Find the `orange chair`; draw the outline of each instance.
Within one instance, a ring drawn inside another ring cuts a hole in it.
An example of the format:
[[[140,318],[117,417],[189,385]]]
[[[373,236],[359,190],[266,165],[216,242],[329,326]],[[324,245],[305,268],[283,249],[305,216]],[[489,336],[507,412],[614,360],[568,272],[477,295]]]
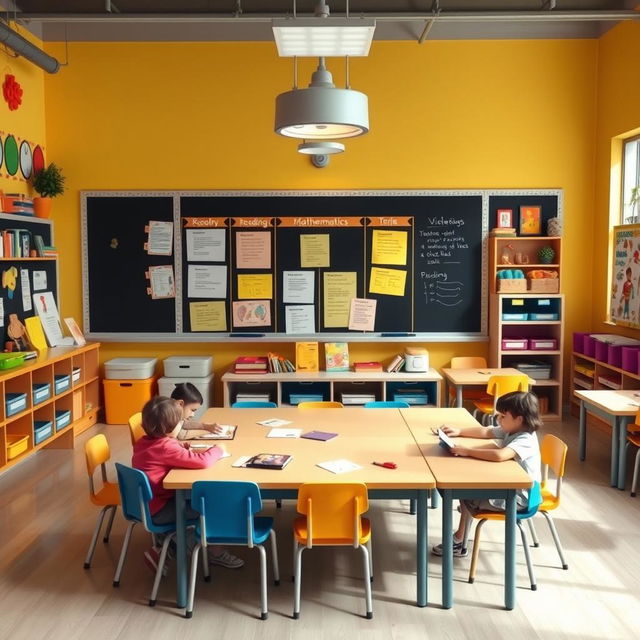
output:
[[[487,363],[484,357],[463,356],[461,357],[455,357],[451,358],[450,365],[450,369],[487,369]],[[472,388],[463,390],[463,400],[487,400],[487,394],[485,389],[476,389]],[[453,387],[449,389],[449,403],[451,407],[455,406],[456,400],[456,391]]]
[[[89,439],[85,445],[85,456],[90,488],[90,501],[97,506],[102,507],[97,521],[84,564],[85,570],[90,568],[98,537],[106,512],[111,511],[103,540],[105,543],[109,541],[109,537],[117,508],[121,503],[118,483],[108,482],[106,464],[110,458],[110,449],[106,437],[101,433]],[[102,488],[97,491],[94,481],[94,473],[98,466],[101,468]]]
[[[482,414],[483,420],[487,417],[491,418],[496,411],[495,408],[498,398],[507,393],[515,391],[528,391],[529,387],[529,377],[523,374],[521,375],[494,375],[489,378],[486,391],[488,395],[493,396],[485,400],[477,400],[473,402],[475,407],[474,416],[478,413]]]
[[[638,448],[635,458],[634,468],[631,491],[631,497],[636,497],[636,492],[639,472],[640,464],[640,411],[637,412],[634,425],[629,425],[625,453],[631,443]]]
[[[339,402],[335,401],[312,401],[308,402],[300,402],[297,406],[298,408],[307,409],[322,409],[343,408],[343,404]]]
[[[362,549],[364,567],[364,580],[366,603],[366,619],[373,618],[371,586],[372,575],[371,528],[369,519],[360,516],[368,510],[368,497],[366,485],[362,483],[316,483],[300,485],[298,493],[297,509],[303,516],[296,519],[293,524],[294,544],[294,578],[295,586],[293,619],[299,619],[302,563],[302,554],[305,549],[311,549],[315,546],[349,546]]]
[[[139,412],[132,415],[129,419],[128,423],[129,425],[131,442],[132,446],[141,438],[145,435],[142,425],[142,414],[143,413]]]

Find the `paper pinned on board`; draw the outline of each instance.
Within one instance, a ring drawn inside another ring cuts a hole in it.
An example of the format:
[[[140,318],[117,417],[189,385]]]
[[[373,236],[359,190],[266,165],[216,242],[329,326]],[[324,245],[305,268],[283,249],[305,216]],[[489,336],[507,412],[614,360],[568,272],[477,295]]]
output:
[[[243,231],[236,233],[236,266],[240,269],[271,269],[271,231]]]
[[[324,326],[327,328],[344,328],[348,326],[351,300],[357,296],[357,272],[324,272],[324,285],[323,289],[324,297],[324,303],[323,307],[324,315]]]
[[[330,251],[329,234],[302,234],[300,237],[301,268],[307,268],[330,267]]]
[[[377,300],[373,299],[353,298],[351,301],[348,330],[370,331],[374,331]]]
[[[32,272],[33,280],[33,291],[39,291],[46,290],[47,286],[47,275],[46,271],[36,270]]]
[[[29,273],[28,269],[20,269],[20,275],[23,310],[26,312],[32,310],[31,292],[30,283]]]
[[[407,239],[408,235],[406,231],[394,231],[378,229],[374,229],[372,235],[372,264],[407,265]]]
[[[315,333],[315,305],[285,305],[285,332],[288,334],[311,334]]]
[[[173,234],[174,226],[173,222],[150,220],[148,227],[148,242],[145,244],[148,255],[161,255],[168,256],[172,255],[173,249]]]
[[[243,300],[248,299],[271,299],[273,296],[273,281],[272,274],[238,274],[238,298]]]
[[[369,290],[370,293],[376,293],[385,295],[404,296],[407,274],[406,270],[391,269],[376,267],[372,267],[371,272]]]
[[[150,286],[152,299],[160,299],[175,298],[175,285],[174,274],[172,265],[163,265],[159,266],[149,266],[149,272]]]
[[[187,262],[224,262],[226,258],[226,229],[217,229],[201,228],[199,229],[186,229]]]
[[[315,273],[312,271],[283,271],[283,289],[282,298],[284,303],[303,304],[313,304],[315,301]]]
[[[226,301],[207,301],[205,302],[189,302],[190,320],[190,327],[192,332],[201,331],[212,332],[223,331],[227,331],[226,308]]]
[[[188,298],[227,298],[227,265],[188,265]]]

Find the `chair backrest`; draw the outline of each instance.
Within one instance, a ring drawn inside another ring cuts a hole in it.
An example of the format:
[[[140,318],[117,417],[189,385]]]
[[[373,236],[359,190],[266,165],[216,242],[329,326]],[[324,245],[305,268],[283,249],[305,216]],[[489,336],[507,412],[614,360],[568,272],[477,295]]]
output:
[[[407,402],[401,401],[371,401],[364,404],[364,408],[409,408],[410,406]]]
[[[277,404],[272,402],[264,401],[240,401],[232,403],[232,408],[239,408],[243,409],[250,408],[276,408]]]
[[[129,425],[131,442],[132,446],[145,435],[144,430],[142,426],[142,412],[134,413],[128,420]]]
[[[494,408],[498,398],[508,393],[515,391],[528,391],[529,387],[529,377],[521,373],[521,375],[491,375],[487,383],[487,393],[493,396],[494,400]]]
[[[153,531],[153,526],[149,509],[149,502],[152,497],[152,491],[146,474],[140,470],[129,467],[120,463],[115,463],[117,473],[122,506],[122,511],[126,520],[142,523],[145,529],[149,531]]]
[[[309,402],[302,402],[298,403],[297,407],[303,409],[324,409],[339,408],[343,408],[343,404],[339,402],[335,401],[311,401]]]
[[[532,486],[528,491],[528,502],[526,510],[526,514],[534,514],[537,512],[538,508],[542,502],[542,498],[541,487],[539,482],[535,481]]]
[[[546,489],[548,481],[548,471],[550,467],[556,478],[556,489],[555,493],[556,497],[560,496],[562,481],[564,475],[568,446],[559,438],[551,434],[545,434],[542,440],[540,447],[542,467],[542,487]]]
[[[360,515],[368,510],[368,497],[366,484],[361,483],[308,483],[300,486],[298,492],[297,511],[307,516],[307,546],[311,548],[315,539],[339,539],[349,541],[355,547],[359,547],[359,540],[362,534]]]
[[[249,547],[254,547],[254,523],[253,516],[263,508],[258,484],[251,482],[213,481],[198,481],[192,484],[191,501],[191,507],[201,514],[201,532],[202,544],[206,547],[206,538],[221,538],[246,540]]]
[[[107,440],[104,434],[97,434],[88,440],[85,444],[85,455],[87,471],[89,477],[91,494],[94,495],[96,494],[93,475],[97,467],[101,468],[102,483],[107,483],[107,476],[105,463],[110,460],[110,448]]]
[[[464,356],[460,357],[455,357],[451,358],[450,368],[455,369],[482,368],[487,368],[487,360],[483,357],[477,356]]]

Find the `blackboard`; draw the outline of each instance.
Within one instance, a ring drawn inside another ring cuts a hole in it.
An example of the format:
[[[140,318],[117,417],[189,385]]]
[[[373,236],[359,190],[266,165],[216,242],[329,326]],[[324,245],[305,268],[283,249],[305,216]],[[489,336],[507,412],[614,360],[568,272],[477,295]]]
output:
[[[487,239],[491,198],[526,193],[534,199],[526,204],[536,204],[536,198],[551,194],[558,201],[558,191],[501,192],[477,191],[222,192],[88,192],[82,193],[84,312],[85,332],[94,339],[143,341],[160,340],[212,341],[232,338],[275,341],[322,339],[409,341],[483,340],[487,330]],[[224,230],[226,252],[217,265],[225,266],[228,280],[224,296],[225,330],[198,332],[191,327],[188,269],[195,262],[187,260],[186,233],[189,227],[213,225]],[[282,298],[283,272],[301,270],[301,236],[309,233],[329,236],[329,266],[313,267],[315,332],[311,335],[286,333],[285,304]],[[355,274],[356,297],[378,300],[374,332],[351,331],[346,326],[327,326],[325,322],[324,295],[325,279],[335,272]],[[270,275],[274,289],[268,303],[269,323],[259,327],[234,326],[232,307],[243,302],[238,293],[239,276],[245,273]],[[270,265],[263,269],[241,269],[235,259],[237,234],[253,228],[269,232]],[[404,264],[372,264],[375,231],[391,229],[406,233],[407,250]],[[174,248],[172,256],[149,256],[144,248],[149,220],[175,221]],[[146,271],[152,265],[171,265],[175,269],[176,299],[152,300],[147,291]],[[373,268],[394,269],[406,275],[401,296],[370,292]]]

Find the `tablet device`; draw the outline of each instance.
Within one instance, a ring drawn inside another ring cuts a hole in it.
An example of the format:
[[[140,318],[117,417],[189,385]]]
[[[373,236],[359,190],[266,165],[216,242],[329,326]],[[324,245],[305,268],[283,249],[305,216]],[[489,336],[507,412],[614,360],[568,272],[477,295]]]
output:
[[[443,432],[442,429],[438,429],[439,444],[444,448],[450,451],[455,445],[452,439]]]

